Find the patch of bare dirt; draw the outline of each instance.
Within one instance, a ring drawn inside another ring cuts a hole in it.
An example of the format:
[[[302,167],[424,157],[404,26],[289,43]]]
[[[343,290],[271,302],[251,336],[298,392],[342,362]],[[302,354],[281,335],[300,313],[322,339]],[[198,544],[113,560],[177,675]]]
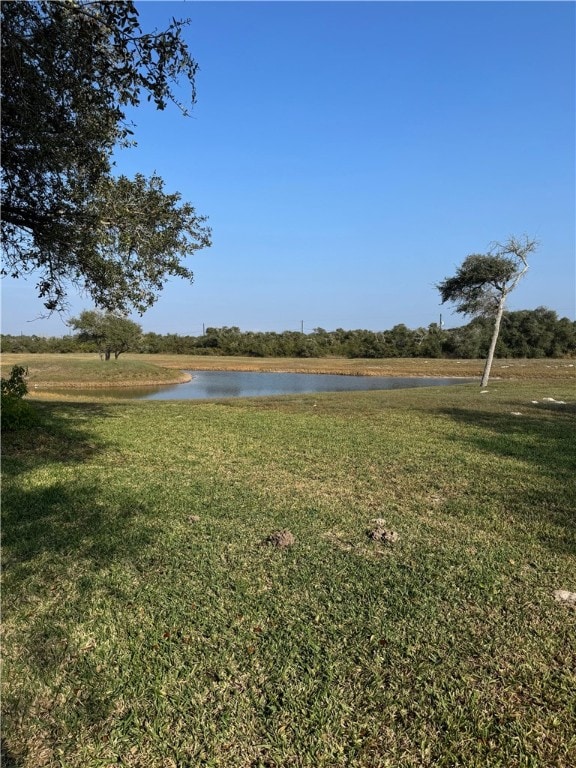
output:
[[[292,547],[295,543],[295,536],[288,530],[281,530],[271,534],[265,539],[264,543],[282,549]]]
[[[565,590],[556,590],[553,594],[556,601],[574,609],[576,609],[576,593]]]
[[[393,544],[398,540],[399,536],[397,532],[385,527],[386,523],[384,519],[380,518],[377,518],[371,521],[372,525],[367,531],[368,537],[373,540],[389,544]]]

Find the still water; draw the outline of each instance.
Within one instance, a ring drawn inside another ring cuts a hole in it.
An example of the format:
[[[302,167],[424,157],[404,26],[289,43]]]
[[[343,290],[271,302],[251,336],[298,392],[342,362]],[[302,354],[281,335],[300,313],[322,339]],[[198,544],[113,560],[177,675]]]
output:
[[[307,394],[323,392],[378,390],[451,385],[466,381],[460,378],[411,378],[355,376],[320,374],[221,371],[186,371],[192,375],[191,382],[161,387],[100,390],[101,395],[143,400],[155,400],[170,399],[174,400],[234,398],[292,394]]]

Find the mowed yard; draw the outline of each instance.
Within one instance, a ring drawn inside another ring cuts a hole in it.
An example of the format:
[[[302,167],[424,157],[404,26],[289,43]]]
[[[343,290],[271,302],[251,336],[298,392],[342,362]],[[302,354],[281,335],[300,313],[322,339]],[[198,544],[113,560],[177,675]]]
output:
[[[37,399],[40,422],[33,431],[3,435],[3,722],[3,766],[121,767],[148,768],[215,766],[230,768],[369,768],[415,766],[568,766],[576,764],[576,610],[554,592],[576,592],[576,385],[572,361],[538,362],[537,371],[512,362],[518,375],[493,380],[482,395],[477,383],[445,388],[293,396],[210,402],[128,402]],[[276,547],[267,537],[285,529],[294,535],[292,546]],[[369,534],[378,525],[398,535],[394,542],[372,539]],[[451,373],[429,361],[430,375]]]

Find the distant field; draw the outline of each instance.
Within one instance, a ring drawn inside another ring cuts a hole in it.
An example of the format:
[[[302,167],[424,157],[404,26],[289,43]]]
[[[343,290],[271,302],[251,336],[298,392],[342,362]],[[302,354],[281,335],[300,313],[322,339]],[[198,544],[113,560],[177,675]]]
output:
[[[576,592],[576,386],[570,361],[505,361],[485,394],[467,384],[427,389],[305,395],[204,402],[35,401],[41,422],[32,432],[5,433],[2,442],[3,767],[98,768],[119,765],[129,768],[455,768],[564,768],[576,764],[576,609],[554,599],[555,591]],[[468,376],[480,362],[230,360],[236,365],[310,366],[337,365],[350,374],[374,369],[383,374],[454,375],[454,365]],[[29,356],[31,378],[60,360],[56,376],[90,379],[85,363],[100,369],[116,364],[65,356]],[[135,364],[199,368],[224,364],[222,358],[137,357],[122,360],[126,376]],[[266,541],[271,534],[287,529],[295,544],[279,549]],[[398,538],[392,543],[369,537],[378,525]],[[20,361],[6,354],[4,367]]]

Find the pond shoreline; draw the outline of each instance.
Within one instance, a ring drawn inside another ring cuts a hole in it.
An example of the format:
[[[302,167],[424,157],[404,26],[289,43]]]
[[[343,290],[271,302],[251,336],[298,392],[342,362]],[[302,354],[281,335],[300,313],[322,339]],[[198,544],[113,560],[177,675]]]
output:
[[[427,387],[439,387],[466,383],[471,385],[477,380],[458,377],[421,376],[347,376],[339,374],[292,372],[200,370],[189,370],[193,380],[188,384],[164,387],[155,392],[139,395],[137,390],[128,390],[136,399],[155,400],[214,400],[234,398],[247,398],[291,395],[318,395],[331,393],[388,390]]]
[[[69,389],[80,390],[125,388],[138,387],[171,386],[179,384],[188,383],[192,380],[192,376],[184,371],[182,371],[182,375],[177,378],[171,379],[138,381],[130,380],[121,380],[112,382],[94,381],[73,382],[67,383],[65,388],[56,386],[52,383],[46,382],[36,382],[30,387],[29,394],[34,391],[41,390],[52,391],[64,389]]]
[[[41,398],[55,391],[68,391],[70,396],[79,395],[88,390],[124,389],[131,388],[144,390],[149,387],[171,386],[190,382],[190,371],[214,371],[266,373],[334,375],[366,379],[374,377],[401,378],[454,378],[463,382],[480,380],[485,361],[467,359],[395,358],[368,359],[332,358],[260,358],[177,355],[160,355],[128,353],[117,362],[100,363],[91,353],[63,354],[41,354],[7,353],[2,355],[2,376],[7,376],[13,364],[29,368],[28,384],[29,396]],[[576,370],[573,358],[559,359],[495,359],[490,382],[519,381],[574,382]]]
[[[139,388],[144,389],[152,387],[170,387],[191,382],[195,377],[189,372],[183,370],[181,376],[172,380],[156,380],[138,381],[122,380],[111,383],[99,381],[71,382],[64,387],[55,385],[48,382],[36,382],[30,388],[28,394],[56,392],[60,393],[66,390],[73,390],[79,392],[83,390],[95,390]],[[288,374],[305,376],[309,375],[328,376],[342,376],[352,378],[431,379],[457,379],[463,382],[474,382],[478,377],[472,376],[447,376],[443,374],[416,374],[408,375],[399,373],[391,374],[352,372],[340,372],[312,370],[307,371],[286,369],[270,371],[259,369],[250,370],[230,368],[224,368],[198,369],[193,372],[208,373],[212,372],[249,373],[263,373]],[[492,380],[498,380],[497,376]]]

